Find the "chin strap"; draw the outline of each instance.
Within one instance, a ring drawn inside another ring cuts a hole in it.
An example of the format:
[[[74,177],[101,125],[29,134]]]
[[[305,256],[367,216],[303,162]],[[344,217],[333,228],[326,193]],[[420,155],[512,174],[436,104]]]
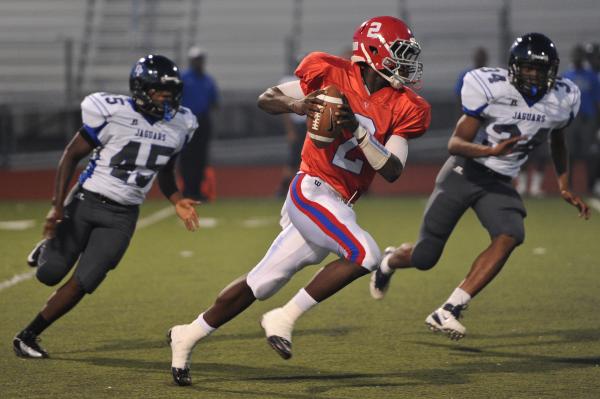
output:
[[[170,122],[173,118],[174,114],[172,114],[171,109],[170,103],[169,101],[165,101],[163,104],[163,119],[168,122],[169,120]]]
[[[397,90],[401,89],[404,85],[402,81],[394,77],[390,77],[386,75],[382,72],[376,68],[368,52],[367,52],[363,43],[361,43],[362,52],[365,58],[366,58],[365,62],[383,78],[390,83],[391,87]]]
[[[401,89],[404,85],[404,83],[398,79],[394,77],[390,77],[386,75],[382,72],[376,69],[375,70],[376,72],[386,80],[389,82],[391,87],[397,90]]]
[[[543,90],[540,90],[539,86],[533,85],[532,85],[528,92],[520,91],[528,104],[533,103],[538,101],[546,95],[547,91]]]
[[[538,93],[539,93],[539,89],[538,89],[537,85],[532,85],[530,89],[530,93],[531,97],[537,97]]]

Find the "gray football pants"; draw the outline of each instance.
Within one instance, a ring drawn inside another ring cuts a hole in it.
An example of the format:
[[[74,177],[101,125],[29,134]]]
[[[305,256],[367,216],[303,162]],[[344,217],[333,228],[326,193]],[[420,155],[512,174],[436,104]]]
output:
[[[472,160],[454,156],[449,158],[440,171],[436,179],[435,188],[428,201],[421,226],[419,237],[411,257],[411,264],[418,269],[427,270],[435,266],[452,231],[466,210],[472,208],[491,238],[504,234],[513,237],[519,245],[525,240],[524,221],[526,214],[522,199],[513,187],[510,177],[501,175]]]
[[[109,271],[115,268],[127,249],[135,228],[139,212],[139,206],[126,206],[113,203],[108,203],[92,193],[79,191],[65,208],[65,216],[62,222],[57,225],[56,236],[47,242],[40,255],[37,272],[37,278],[43,283],[50,286],[58,284],[69,272],[75,264],[79,260],[74,274],[86,293],[92,293],[104,279]]]

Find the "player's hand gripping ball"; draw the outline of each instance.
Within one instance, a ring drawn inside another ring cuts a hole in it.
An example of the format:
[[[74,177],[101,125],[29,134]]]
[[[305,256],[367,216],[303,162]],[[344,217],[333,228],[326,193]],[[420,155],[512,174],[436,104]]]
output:
[[[312,113],[307,116],[306,121],[308,134],[314,144],[319,148],[324,148],[331,144],[337,137],[340,133],[341,129],[337,126],[335,113],[338,105],[343,104],[343,95],[335,86],[331,85],[321,90],[322,93],[315,98],[323,101],[321,112]]]

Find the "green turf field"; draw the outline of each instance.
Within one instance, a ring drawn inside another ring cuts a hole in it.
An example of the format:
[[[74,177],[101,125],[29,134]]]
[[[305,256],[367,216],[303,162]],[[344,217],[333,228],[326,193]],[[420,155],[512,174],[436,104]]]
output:
[[[255,305],[196,347],[192,370],[194,386],[174,387],[170,374],[170,349],[165,345],[164,334],[171,325],[193,320],[228,282],[249,270],[261,257],[278,231],[279,200],[223,201],[201,207],[201,218],[215,218],[216,225],[188,234],[174,216],[137,231],[125,259],[96,292],[44,333],[42,345],[50,352],[51,360],[25,360],[14,357],[11,345],[13,335],[36,315],[53,289],[30,279],[0,290],[0,398],[378,398],[599,398],[600,392],[600,214],[594,210],[590,222],[579,220],[574,209],[557,199],[528,200],[527,237],[495,281],[473,301],[464,319],[469,335],[458,344],[428,331],[423,324],[425,317],[445,299],[467,271],[473,258],[489,240],[471,212],[460,222],[438,266],[427,273],[412,270],[396,273],[388,296],[380,303],[370,299],[367,278],[360,279],[301,318],[294,334],[294,358],[284,362],[267,346],[258,323],[261,314],[286,302],[316,272],[316,266],[300,272],[277,296]],[[415,239],[424,203],[424,198],[365,199],[355,207],[360,222],[382,247]],[[0,203],[0,221],[35,219],[36,226],[20,231],[0,230],[0,283],[30,270],[23,260],[38,237],[47,205],[39,203]],[[162,209],[168,203],[158,201],[143,206],[142,218]]]

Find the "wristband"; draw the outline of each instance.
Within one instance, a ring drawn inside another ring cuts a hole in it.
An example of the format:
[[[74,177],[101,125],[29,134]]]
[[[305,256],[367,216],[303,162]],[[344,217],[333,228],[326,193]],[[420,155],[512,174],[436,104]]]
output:
[[[391,156],[390,151],[375,139],[373,135],[369,134],[360,124],[353,134],[359,142],[359,146],[371,166],[376,170],[380,170],[386,163]]]
[[[359,124],[357,128],[353,133],[354,136],[358,141],[360,143],[368,133],[366,129]]]

